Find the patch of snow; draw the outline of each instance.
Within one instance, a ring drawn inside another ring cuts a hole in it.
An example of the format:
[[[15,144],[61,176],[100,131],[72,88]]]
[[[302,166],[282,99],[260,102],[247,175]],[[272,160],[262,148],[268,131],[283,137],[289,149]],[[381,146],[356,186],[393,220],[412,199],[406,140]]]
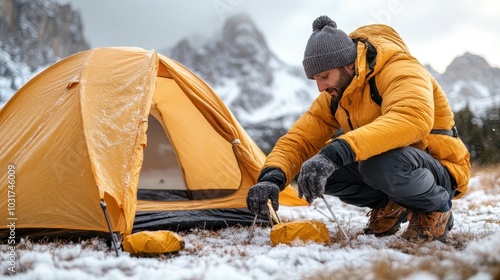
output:
[[[291,207],[281,206],[278,212],[282,220],[319,220],[325,223],[333,242],[327,246],[314,243],[297,242],[290,246],[286,245],[272,246],[269,235],[271,228],[256,226],[252,241],[247,243],[249,227],[235,227],[214,231],[198,229],[180,233],[187,246],[177,254],[168,257],[150,258],[139,258],[122,251],[117,258],[112,250],[102,241],[94,240],[55,246],[51,243],[39,244],[23,241],[16,250],[16,279],[164,279],[285,279],[289,280],[309,278],[334,277],[339,274],[343,276],[357,273],[359,279],[377,279],[377,264],[374,260],[387,262],[390,269],[405,269],[408,274],[397,279],[461,279],[460,266],[473,267],[472,275],[468,279],[493,279],[496,267],[500,264],[500,224],[498,220],[500,213],[499,181],[491,188],[484,188],[481,183],[491,175],[472,177],[469,193],[464,198],[454,201],[455,226],[448,236],[447,244],[436,241],[417,244],[403,240],[400,236],[406,224],[393,236],[381,237],[359,234],[367,221],[367,209],[348,205],[333,197],[326,196],[341,224],[351,236],[352,242],[348,244],[335,223],[330,221],[328,211],[322,200],[317,200],[307,207]],[[0,269],[6,276],[8,265],[8,254],[1,253]],[[473,235],[467,243],[462,245],[464,235]],[[5,243],[0,248],[2,253],[10,251]]]

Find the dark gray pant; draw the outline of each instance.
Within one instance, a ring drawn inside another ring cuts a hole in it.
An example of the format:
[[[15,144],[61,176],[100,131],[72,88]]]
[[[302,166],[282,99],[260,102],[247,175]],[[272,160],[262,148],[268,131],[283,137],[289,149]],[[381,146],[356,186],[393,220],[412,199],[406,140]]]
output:
[[[425,152],[412,147],[406,147],[389,151],[361,162],[339,167],[328,179],[325,189],[325,194],[336,196],[343,202],[362,207],[379,208],[385,206],[390,199],[397,204],[416,212],[426,212],[436,211],[445,212],[451,209],[451,199],[455,194],[456,184],[445,167],[438,161]]]

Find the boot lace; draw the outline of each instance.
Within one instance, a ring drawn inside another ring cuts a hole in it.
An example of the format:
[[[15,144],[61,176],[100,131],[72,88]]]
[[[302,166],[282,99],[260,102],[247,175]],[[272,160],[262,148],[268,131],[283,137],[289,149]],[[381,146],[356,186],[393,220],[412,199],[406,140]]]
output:
[[[369,219],[367,227],[370,228],[376,227],[379,224],[383,217],[384,209],[385,208],[375,208],[373,209],[372,209],[365,215],[370,218]]]
[[[419,232],[425,232],[430,230],[433,225],[437,222],[439,213],[437,212],[431,212],[427,213],[413,213],[412,218],[411,218],[409,227],[414,229],[418,229]]]

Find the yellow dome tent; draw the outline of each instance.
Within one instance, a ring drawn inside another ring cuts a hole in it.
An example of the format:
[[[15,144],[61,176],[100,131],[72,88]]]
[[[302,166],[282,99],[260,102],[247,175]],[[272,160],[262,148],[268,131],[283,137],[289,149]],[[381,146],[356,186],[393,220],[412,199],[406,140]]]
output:
[[[223,102],[206,83],[179,63],[156,52],[137,48],[99,48],[78,53],[56,63],[33,78],[12,97],[0,112],[0,192],[4,199],[0,200],[1,217],[0,236],[3,240],[13,234],[10,226],[15,225],[15,237],[30,236],[91,236],[109,234],[110,230],[123,236],[139,230],[176,229],[211,225],[215,227],[234,224],[250,224],[254,217],[246,208],[246,191],[255,183],[265,156],[243,129]],[[283,205],[308,205],[305,201],[299,199],[292,188],[288,187],[279,197]],[[109,227],[106,220],[106,213],[109,218]]]

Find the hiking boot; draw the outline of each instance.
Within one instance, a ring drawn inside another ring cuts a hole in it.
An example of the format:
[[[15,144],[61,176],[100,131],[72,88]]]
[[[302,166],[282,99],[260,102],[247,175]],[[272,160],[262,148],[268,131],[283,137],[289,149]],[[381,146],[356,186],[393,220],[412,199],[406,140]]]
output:
[[[413,240],[417,239],[424,240],[438,240],[442,242],[445,242],[447,234],[453,227],[454,220],[453,215],[451,210],[446,212],[441,212],[435,211],[427,213],[420,213],[414,212],[412,213],[410,223],[408,227],[404,233],[403,231],[402,237],[408,240]]]
[[[383,208],[375,208],[371,210],[368,214],[370,217],[367,226],[363,230],[364,234],[373,234],[376,236],[382,236],[391,235],[397,232],[400,228],[400,223],[406,222],[407,217],[410,211],[405,208],[400,206],[396,204],[391,201],[389,201],[387,205]]]

